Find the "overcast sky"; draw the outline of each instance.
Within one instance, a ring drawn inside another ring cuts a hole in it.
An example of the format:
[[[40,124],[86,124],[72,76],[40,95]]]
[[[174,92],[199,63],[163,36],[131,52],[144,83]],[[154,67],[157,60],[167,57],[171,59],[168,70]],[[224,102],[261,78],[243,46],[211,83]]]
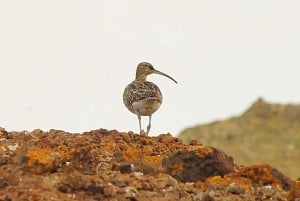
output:
[[[246,109],[259,97],[264,97],[267,101],[283,103],[300,103],[300,0],[254,0],[250,1],[216,0],[207,1],[195,0],[156,0],[150,1],[130,0],[126,1],[76,0],[53,0],[49,1],[29,0],[0,1],[0,126],[10,130],[31,130],[38,128],[45,130],[53,128],[73,132],[81,132],[101,128],[139,132],[137,116],[128,111],[122,101],[123,90],[135,77],[136,65],[143,60],[153,64],[155,68],[172,76],[177,80],[178,84],[160,75],[150,75],[147,80],[155,82],[160,87],[164,97],[163,103],[159,110],[153,115],[151,135],[169,132],[176,134],[186,127],[221,119],[240,114]],[[148,118],[144,117],[142,126],[146,129]]]

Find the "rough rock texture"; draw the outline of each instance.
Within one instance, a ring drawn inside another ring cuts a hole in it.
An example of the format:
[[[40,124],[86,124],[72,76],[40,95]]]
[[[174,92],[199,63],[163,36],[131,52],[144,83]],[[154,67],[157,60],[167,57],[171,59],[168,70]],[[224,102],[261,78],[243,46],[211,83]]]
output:
[[[120,133],[115,130],[110,131],[103,129],[96,130],[79,134],[73,134],[58,130],[51,130],[47,132],[37,129],[31,132],[24,131],[20,132],[8,132],[0,127],[0,201],[16,200],[20,201],[61,200],[83,200],[87,201],[98,200],[159,200],[163,201],[170,200],[197,200],[201,201],[228,200],[300,200],[300,182],[292,180],[282,174],[275,168],[268,165],[254,165],[246,167],[239,167],[233,163],[232,157],[228,156],[223,152],[214,148],[204,146],[197,141],[193,141],[188,145],[182,143],[178,138],[174,138],[169,134],[164,134],[157,137],[142,136],[132,133]]]

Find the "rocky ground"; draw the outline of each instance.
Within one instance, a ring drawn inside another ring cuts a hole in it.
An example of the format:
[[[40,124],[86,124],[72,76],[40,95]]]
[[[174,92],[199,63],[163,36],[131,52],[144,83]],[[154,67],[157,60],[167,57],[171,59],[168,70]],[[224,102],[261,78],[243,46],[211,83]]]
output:
[[[202,145],[199,141],[192,141],[188,144],[184,144],[178,139],[169,134],[165,134],[154,137],[142,136],[132,133],[120,133],[115,130],[110,131],[103,129],[95,130],[78,134],[73,134],[58,130],[51,130],[47,132],[38,129],[31,132],[24,131],[20,132],[8,132],[0,127],[0,201],[11,201],[74,200],[83,201],[101,200],[160,201],[175,200],[224,201],[247,200],[251,201],[268,200],[300,200],[300,181],[294,181],[282,174],[277,169],[266,164],[241,167],[235,164],[233,158],[220,150]]]

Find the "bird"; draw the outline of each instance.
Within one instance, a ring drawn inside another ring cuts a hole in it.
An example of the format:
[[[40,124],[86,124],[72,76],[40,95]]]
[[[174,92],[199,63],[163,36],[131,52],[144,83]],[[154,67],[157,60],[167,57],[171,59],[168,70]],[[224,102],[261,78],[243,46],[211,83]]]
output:
[[[146,135],[148,135],[150,131],[151,125],[151,120],[152,114],[156,112],[159,108],[162,103],[163,97],[161,92],[158,86],[152,82],[146,80],[147,76],[151,74],[158,74],[166,77],[172,80],[176,83],[178,82],[175,79],[168,75],[155,69],[151,63],[147,62],[142,62],[137,65],[136,72],[135,80],[128,84],[125,89],[123,93],[123,102],[129,111],[137,115],[139,123],[140,135],[145,134],[142,131],[141,120],[141,116],[148,116],[149,118]]]

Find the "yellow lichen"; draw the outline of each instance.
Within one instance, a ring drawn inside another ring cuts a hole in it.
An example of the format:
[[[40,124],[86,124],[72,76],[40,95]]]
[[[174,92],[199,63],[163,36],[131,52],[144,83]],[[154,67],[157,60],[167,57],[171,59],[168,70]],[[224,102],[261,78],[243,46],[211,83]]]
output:
[[[43,172],[48,171],[54,168],[58,164],[55,164],[60,156],[57,152],[54,152],[48,149],[41,149],[39,150],[31,150],[26,153],[25,157],[26,167],[29,168],[30,168],[30,170],[38,174],[42,173]]]
[[[143,158],[143,162],[146,163],[157,163],[161,164],[163,160],[163,157],[161,156],[144,156]]]

